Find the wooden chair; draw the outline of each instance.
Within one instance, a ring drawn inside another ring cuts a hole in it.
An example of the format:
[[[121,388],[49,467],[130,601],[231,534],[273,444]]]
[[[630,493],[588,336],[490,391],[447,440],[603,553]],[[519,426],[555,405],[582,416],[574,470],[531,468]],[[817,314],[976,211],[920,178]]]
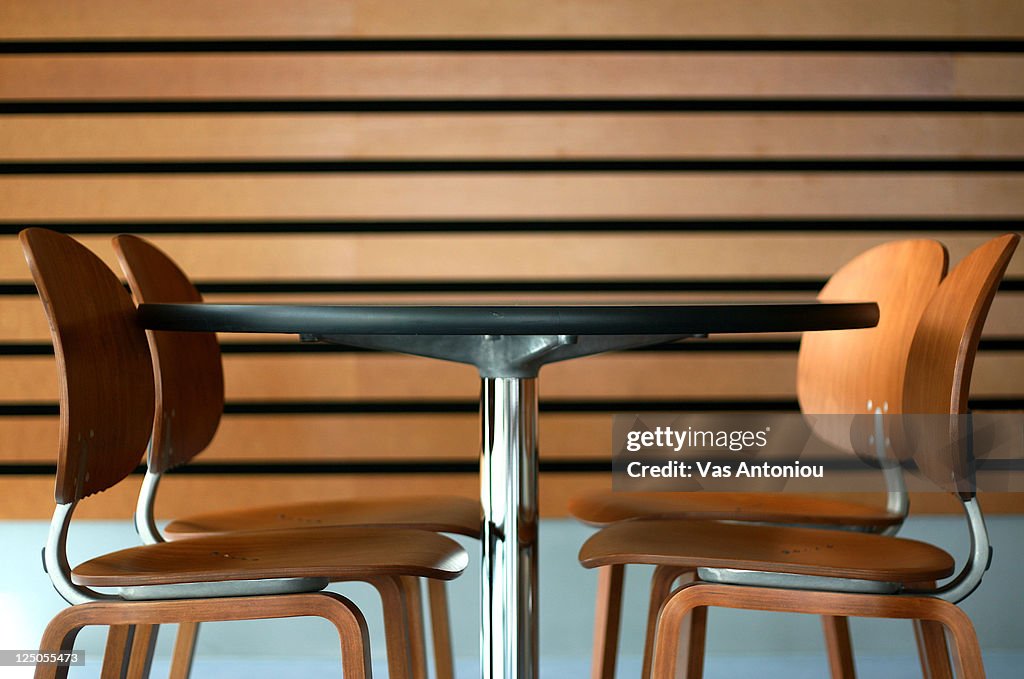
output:
[[[140,631],[132,646],[145,647],[153,637],[145,632],[154,624],[310,616],[324,617],[340,631],[345,677],[370,676],[367,628],[361,612],[345,597],[320,591],[331,581],[354,580],[369,582],[379,590],[384,606],[390,677],[410,677],[407,600],[402,581],[422,577],[450,580],[460,574],[469,562],[466,554],[454,541],[429,531],[340,527],[276,533],[249,533],[139,546],[103,555],[71,568],[64,550],[73,512],[79,502],[116,484],[134,471],[151,436],[155,397],[153,367],[144,330],[137,324],[134,304],[118,279],[98,258],[68,236],[35,227],[22,232],[20,238],[49,321],[59,373],[60,429],[55,496],[57,503],[44,553],[44,564],[56,591],[72,605],[50,621],[39,648],[46,653],[71,648],[78,630],[85,625],[112,625],[103,676],[146,676],[147,653],[125,656],[122,646]],[[68,669],[40,664],[35,677],[65,676]],[[94,587],[113,588],[115,594],[99,593]]]
[[[144,542],[154,543],[246,531],[303,529],[312,526],[357,526],[383,528],[409,528],[479,537],[481,528],[479,500],[460,497],[436,496],[389,498],[348,498],[327,502],[249,507],[233,511],[210,513],[174,520],[159,532],[153,514],[158,485],[163,473],[191,460],[207,447],[216,432],[224,407],[223,371],[219,345],[215,333],[147,332],[156,368],[156,412],[147,470],[136,513],[136,526]],[[202,296],[190,280],[168,256],[146,240],[128,234],[114,237],[114,247],[138,303],[201,302]],[[454,674],[446,590],[439,580],[427,579],[435,665],[438,679],[451,679]],[[426,676],[426,661],[419,582],[405,582],[413,638],[412,649],[416,677]],[[180,664],[175,670],[177,677],[188,677],[189,649],[195,646],[196,627],[179,628]]]
[[[963,504],[972,539],[972,553],[962,571],[944,586],[925,588],[918,583],[933,583],[953,574],[954,559],[939,548],[915,541],[888,536],[793,527],[707,522],[695,520],[639,520],[616,523],[598,532],[581,548],[580,559],[587,568],[636,563],[696,569],[697,580],[680,588],[663,604],[658,618],[653,677],[674,678],[684,669],[690,678],[701,676],[702,653],[679,656],[680,634],[689,615],[705,618],[707,606],[809,613],[826,616],[862,616],[911,619],[920,623],[919,643],[932,653],[945,652],[942,628],[949,630],[955,643],[955,664],[961,676],[971,679],[985,676],[980,652],[970,619],[954,604],[975,590],[990,560],[989,541],[975,492],[959,487],[956,494]],[[990,241],[966,257],[943,282],[922,315],[906,363],[902,403],[907,419],[919,414],[959,415],[966,412],[971,372],[984,320],[1019,237],[1012,233]],[[920,469],[936,480],[948,480],[951,469],[958,480],[968,477],[968,452],[949,445],[948,460],[936,465],[933,449],[928,456],[914,455]],[[687,640],[691,650],[703,645],[703,638]]]
[[[798,361],[797,390],[802,412],[816,414],[853,414],[875,411],[900,412],[903,373],[914,332],[924,308],[945,274],[948,260],[944,246],[933,240],[907,240],[882,244],[858,256],[833,275],[817,297],[822,301],[873,300],[879,304],[880,320],[875,329],[806,333],[802,339]],[[591,525],[606,526],[618,521],[642,518],[700,518],[822,526],[863,531],[895,533],[907,514],[907,499],[897,471],[888,475],[890,491],[887,504],[874,506],[810,495],[776,495],[764,493],[636,493],[601,491],[573,499],[568,508],[575,517]],[[614,678],[624,565],[613,565],[600,569],[596,608],[592,673],[594,679]],[[656,616],[676,579],[692,576],[692,570],[666,565],[657,568],[652,579],[642,677],[650,676]],[[853,677],[853,662],[846,620],[829,617],[823,621],[833,677]],[[700,618],[694,620],[690,630],[698,637],[702,635]],[[841,449],[850,447],[847,439],[830,441]]]

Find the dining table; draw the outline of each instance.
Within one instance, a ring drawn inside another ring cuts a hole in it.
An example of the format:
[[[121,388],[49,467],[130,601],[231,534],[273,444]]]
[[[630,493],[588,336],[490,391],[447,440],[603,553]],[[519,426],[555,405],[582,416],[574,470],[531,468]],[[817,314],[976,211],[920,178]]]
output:
[[[480,497],[482,508],[481,620],[481,679],[536,679],[538,675],[538,374],[543,365],[601,353],[726,333],[762,333],[869,328],[877,324],[880,312],[874,301],[845,302],[794,301],[609,304],[552,303],[544,304],[433,304],[411,305],[237,304],[211,303],[143,304],[138,308],[141,325],[150,330],[296,334],[303,341],[333,343],[474,365],[480,374]]]

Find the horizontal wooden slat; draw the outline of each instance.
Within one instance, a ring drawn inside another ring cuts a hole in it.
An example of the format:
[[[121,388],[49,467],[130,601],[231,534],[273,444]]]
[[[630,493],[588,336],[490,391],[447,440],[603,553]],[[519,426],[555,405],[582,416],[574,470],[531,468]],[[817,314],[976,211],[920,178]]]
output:
[[[875,245],[902,237],[919,238],[921,234],[824,234],[790,233],[768,234],[669,234],[637,233],[549,234],[433,234],[327,235],[309,234],[200,236],[155,236],[150,240],[166,251],[195,280],[291,281],[296,280],[387,281],[391,282],[468,280],[473,281],[590,280],[781,279],[807,277],[824,279],[855,256]],[[25,281],[28,277],[17,236],[0,237],[0,282]],[[941,236],[954,263],[983,242],[987,235],[951,233]],[[80,238],[115,270],[120,270],[107,236]],[[1024,256],[1010,262],[1009,276],[1024,275]],[[1019,200],[1024,202],[1024,182]]]
[[[0,160],[312,159],[435,158],[649,158],[697,156],[710,158],[785,157],[995,157],[1024,155],[1024,115],[855,115],[663,114],[503,115],[430,114],[226,115],[162,115],[6,116],[0,126]]]
[[[556,3],[528,0],[505,4],[482,4],[474,0],[375,2],[371,0],[293,0],[285,13],[275,0],[163,0],[141,4],[127,0],[94,0],[72,12],[62,0],[8,0],[0,5],[0,38],[72,39],[86,37],[223,37],[440,36],[547,36],[551,35],[602,36],[880,36],[1021,36],[1024,13],[1016,0],[860,0],[854,4],[844,0],[779,0],[763,4],[740,0],[720,0],[712,4],[697,0],[566,0]]]
[[[187,516],[202,511],[216,511],[252,506],[256,498],[270,498],[279,503],[316,501],[350,497],[393,497],[406,495],[451,494],[474,498],[480,493],[476,474],[359,475],[232,476],[170,476],[162,483],[156,510],[158,520]],[[0,519],[48,519],[53,513],[53,478],[41,476],[0,476]],[[567,503],[574,495],[610,488],[610,477],[608,473],[554,474],[540,475],[540,510],[542,518],[562,518],[568,516]],[[110,490],[83,501],[76,510],[76,518],[129,520],[134,508],[141,477],[134,477]],[[963,511],[953,497],[943,493],[911,493],[911,505],[914,514],[959,514]],[[1024,514],[1024,493],[991,493],[980,496],[987,514]],[[873,494],[839,492],[834,498],[852,501],[880,503],[880,498]]]
[[[360,475],[302,475],[279,477],[262,475],[214,476],[196,477],[168,476],[161,485],[156,512],[159,519],[184,516],[207,510],[212,511],[251,506],[260,498],[262,502],[269,498],[281,503],[314,501],[350,497],[449,494],[478,497],[478,481],[474,474],[442,475],[436,474],[420,475],[398,474]],[[52,514],[54,481],[51,477],[38,476],[24,477],[0,476],[0,515],[4,518],[44,518]],[[83,501],[76,511],[76,518],[130,518],[136,500],[141,477],[135,476],[109,490]]]
[[[671,173],[429,174],[342,174],[112,176],[0,177],[0,202],[5,220],[94,220],[412,218],[535,218],[804,217],[828,215],[835,217],[1019,217],[1024,211],[1024,180],[1018,174],[962,173],[904,174],[900,173],[786,174],[729,172],[709,174]]]
[[[291,465],[332,465],[341,472],[369,466],[389,466],[394,473],[420,471],[434,464],[457,466],[464,471],[473,470],[479,458],[480,424],[476,412],[419,414],[412,413],[305,415],[226,415],[213,441],[193,462],[198,465],[263,466],[265,471]],[[540,461],[565,466],[579,465],[594,470],[594,465],[611,464],[613,413],[541,413],[539,420]],[[0,416],[0,465],[54,465],[59,424],[57,416]],[[829,453],[820,448],[811,455],[816,459],[829,455],[839,460],[848,459],[848,453],[838,450]],[[771,453],[784,462],[792,462],[795,450]],[[863,469],[873,475],[878,471]]]
[[[0,99],[60,100],[131,99],[262,99],[370,98],[639,97],[1010,97],[1024,95],[1024,57],[1013,55],[930,54],[869,54],[638,53],[487,54],[483,53],[373,54],[268,54],[16,55],[0,56]]]
[[[459,413],[411,414],[279,415],[229,415],[224,418],[212,443],[196,460],[201,463],[271,463],[282,464],[306,462],[377,463],[388,464],[446,462],[476,463],[479,453],[479,419],[475,412]],[[541,461],[583,461],[611,460],[612,413],[561,413],[543,412],[538,420]],[[0,463],[54,464],[59,419],[54,416],[0,416]]]
[[[509,292],[473,295],[436,293],[400,294],[308,294],[300,295],[278,294],[225,295],[221,294],[207,295],[207,300],[213,302],[240,303],[380,304],[500,303],[509,301]],[[0,343],[48,343],[50,339],[49,329],[38,298],[33,295],[0,295]],[[720,293],[608,293],[579,296],[579,300],[589,303],[602,302],[613,304],[646,302],[659,303],[680,303],[709,300],[762,301],[808,300],[813,293],[770,293],[764,292]],[[996,296],[984,329],[983,337],[987,339],[1024,337],[1024,293],[1002,292]],[[295,335],[222,333],[220,341],[228,343],[296,343]],[[799,336],[790,332],[722,337],[712,339],[774,340],[796,340]],[[518,303],[549,303],[554,299],[566,299],[563,295],[521,293],[514,295]]]
[[[449,414],[301,415],[228,415],[222,421],[214,440],[198,459],[203,462],[292,461],[354,461],[377,462],[412,461],[446,461],[475,462],[479,454],[479,421],[476,413],[453,413]],[[612,415],[607,413],[543,413],[540,419],[541,455],[544,460],[600,459],[609,457]],[[54,463],[59,418],[46,416],[0,416],[0,462]]]
[[[1024,84],[1024,71],[1016,62],[1015,58],[1000,55],[960,56],[956,59],[954,65],[955,74],[954,78],[956,91],[959,96],[975,96],[988,97],[1014,96]]]
[[[256,498],[271,498],[280,503],[327,500],[345,497],[387,496],[448,493],[472,497],[478,497],[478,482],[475,475],[396,475],[252,476],[167,477],[162,484],[157,505],[157,517],[169,519],[193,514],[199,511],[215,511],[251,506]],[[8,519],[43,519],[52,515],[54,482],[52,478],[40,476],[24,477],[0,477],[0,517]],[[133,477],[110,490],[83,501],[76,511],[76,518],[128,519],[132,514],[141,477]]]
[[[630,353],[609,354],[549,365],[543,369],[540,386],[541,397],[570,399],[635,398],[755,399],[792,398],[795,393],[796,356],[788,353],[727,353],[716,356],[705,352],[690,354],[681,352],[670,354]],[[374,400],[476,400],[479,389],[477,374],[472,367],[413,357],[386,354],[254,355],[225,356],[226,392],[229,400],[263,401]],[[0,357],[0,371],[5,377],[0,403],[56,402],[57,396],[55,360],[51,356]],[[1020,397],[1024,392],[1024,356],[1017,352],[991,351],[979,356],[973,376],[972,397]]]

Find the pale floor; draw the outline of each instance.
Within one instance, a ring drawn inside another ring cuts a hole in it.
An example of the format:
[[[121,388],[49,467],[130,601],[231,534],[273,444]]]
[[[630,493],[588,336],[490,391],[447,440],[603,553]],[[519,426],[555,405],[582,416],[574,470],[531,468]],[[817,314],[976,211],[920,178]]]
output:
[[[338,677],[338,663],[323,659],[288,660],[282,659],[243,660],[222,657],[212,658],[198,657],[192,674],[194,679],[267,679],[327,677]],[[824,657],[815,655],[791,655],[787,656],[709,656],[705,674],[705,679],[727,679],[753,677],[760,679],[818,679],[829,676]],[[857,657],[857,675],[863,679],[879,678],[892,679],[919,679],[921,675],[914,656],[877,655],[863,654]],[[984,654],[988,679],[1018,679],[1024,676],[1024,651],[992,651]],[[586,679],[589,675],[589,660],[569,658],[565,659],[546,658],[541,661],[541,679]],[[618,675],[624,679],[639,675],[640,658],[627,656],[620,663]],[[479,676],[477,664],[469,659],[457,663],[457,679],[473,679]],[[91,679],[100,675],[98,666],[73,668],[70,679]],[[167,677],[168,667],[167,658],[158,658],[153,665],[152,679]],[[387,677],[384,663],[374,661],[374,676]],[[6,673],[0,667],[0,676],[13,678],[31,675],[14,670]]]

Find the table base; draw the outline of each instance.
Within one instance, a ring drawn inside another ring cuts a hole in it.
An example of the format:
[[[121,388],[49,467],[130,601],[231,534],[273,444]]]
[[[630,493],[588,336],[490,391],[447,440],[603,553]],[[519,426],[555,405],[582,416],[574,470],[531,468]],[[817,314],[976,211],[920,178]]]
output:
[[[481,634],[481,678],[486,679],[535,679],[538,675],[538,576],[537,529],[538,525],[537,378],[483,378],[481,388],[481,420],[482,432],[480,469],[483,516],[481,588],[482,619]]]

